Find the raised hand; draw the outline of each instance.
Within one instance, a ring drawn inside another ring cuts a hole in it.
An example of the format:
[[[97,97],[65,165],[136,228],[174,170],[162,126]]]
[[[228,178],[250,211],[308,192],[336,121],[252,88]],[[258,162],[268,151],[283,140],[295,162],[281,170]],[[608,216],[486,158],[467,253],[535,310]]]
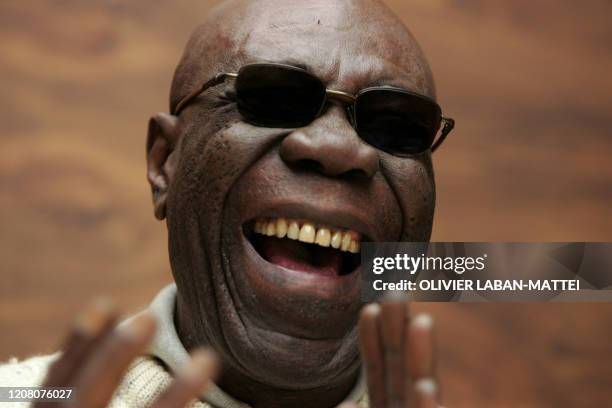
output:
[[[370,408],[438,408],[438,390],[435,372],[433,325],[432,319],[427,315],[421,315],[411,318],[407,302],[392,301],[380,304],[370,304],[363,308],[359,323],[360,345],[366,374],[370,404]],[[339,408],[355,408],[356,404],[342,404]]]
[[[49,369],[44,387],[74,387],[74,398],[63,402],[54,403],[53,407],[90,408],[99,408],[107,405],[127,368],[134,359],[143,354],[154,335],[156,327],[155,319],[147,314],[140,315],[125,326],[116,329],[118,314],[107,302],[96,302],[89,307],[77,321],[65,342],[62,355]],[[192,354],[192,360],[176,377],[174,381],[153,404],[152,408],[182,407],[201,393],[217,372],[217,361],[212,352],[201,350]],[[34,406],[40,408],[48,408],[50,403],[39,403]]]

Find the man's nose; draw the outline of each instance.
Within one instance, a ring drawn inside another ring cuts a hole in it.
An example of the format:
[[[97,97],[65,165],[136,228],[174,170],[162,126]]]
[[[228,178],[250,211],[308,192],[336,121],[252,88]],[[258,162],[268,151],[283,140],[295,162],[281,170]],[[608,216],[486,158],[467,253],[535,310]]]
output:
[[[283,139],[280,148],[280,155],[285,162],[294,167],[301,167],[317,171],[323,175],[336,177],[341,176],[356,176],[370,178],[374,176],[379,168],[379,160],[377,150],[360,139],[348,121],[345,111],[340,106],[332,106],[327,111],[308,126],[293,131]]]

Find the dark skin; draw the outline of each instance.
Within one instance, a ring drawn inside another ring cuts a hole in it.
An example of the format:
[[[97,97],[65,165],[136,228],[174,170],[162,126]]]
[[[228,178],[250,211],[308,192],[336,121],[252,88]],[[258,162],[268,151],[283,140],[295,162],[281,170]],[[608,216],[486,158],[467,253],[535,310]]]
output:
[[[359,271],[324,284],[309,275],[284,271],[259,257],[244,235],[244,226],[258,216],[280,216],[303,218],[356,230],[374,241],[428,241],[431,233],[436,190],[429,152],[409,158],[394,157],[360,141],[340,106],[331,104],[318,119],[302,129],[267,129],[243,122],[232,99],[232,85],[230,81],[206,92],[177,117],[160,112],[150,119],[147,146],[148,178],[152,187],[155,217],[167,220],[171,266],[178,290],[176,322],[180,339],[189,351],[204,346],[214,349],[223,364],[217,384],[233,396],[255,407],[334,407],[354,388],[363,359],[365,364],[372,407],[436,406],[431,325],[412,324],[406,303],[396,301],[365,308],[360,315]],[[229,2],[216,10],[193,34],[175,74],[171,92],[171,107],[200,83],[221,72],[235,72],[245,63],[271,61],[303,66],[323,80],[328,87],[352,93],[373,85],[399,86],[435,98],[431,72],[414,38],[382,4],[368,0],[351,2],[262,0]],[[102,352],[91,346],[91,359]],[[116,336],[111,329],[104,336]]]

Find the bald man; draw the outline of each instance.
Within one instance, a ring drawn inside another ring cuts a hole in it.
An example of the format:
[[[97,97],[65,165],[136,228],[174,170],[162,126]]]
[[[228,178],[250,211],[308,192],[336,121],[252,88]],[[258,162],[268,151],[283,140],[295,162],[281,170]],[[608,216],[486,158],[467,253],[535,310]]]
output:
[[[60,406],[176,407],[196,398],[195,407],[356,407],[436,407],[438,396],[434,370],[431,319],[426,316],[411,318],[406,304],[398,301],[363,307],[360,301],[360,244],[365,241],[429,241],[436,199],[430,152],[436,148],[435,136],[442,125],[442,140],[453,124],[441,116],[430,68],[412,35],[381,2],[370,0],[312,1],[260,0],[224,2],[192,34],[173,78],[169,113],[159,113],[150,118],[147,141],[147,176],[152,189],[155,217],[167,222],[170,259],[175,285],[163,289],[147,310],[116,328],[117,314],[107,303],[95,303],[79,318],[60,353],[0,367],[0,385],[36,385],[74,387],[76,397]]]

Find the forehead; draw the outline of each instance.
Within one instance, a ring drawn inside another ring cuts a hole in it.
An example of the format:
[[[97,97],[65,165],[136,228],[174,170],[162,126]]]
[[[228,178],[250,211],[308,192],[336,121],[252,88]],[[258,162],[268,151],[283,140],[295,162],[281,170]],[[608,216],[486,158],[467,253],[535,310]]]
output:
[[[328,86],[349,92],[355,92],[367,86],[384,85],[400,86],[434,98],[433,83],[427,62],[413,37],[398,20],[378,4],[370,2],[361,5],[357,2],[346,1],[312,0],[307,3],[290,1],[250,2],[242,16],[242,22],[234,32],[235,50],[246,62],[281,62],[304,66],[325,81]]]

